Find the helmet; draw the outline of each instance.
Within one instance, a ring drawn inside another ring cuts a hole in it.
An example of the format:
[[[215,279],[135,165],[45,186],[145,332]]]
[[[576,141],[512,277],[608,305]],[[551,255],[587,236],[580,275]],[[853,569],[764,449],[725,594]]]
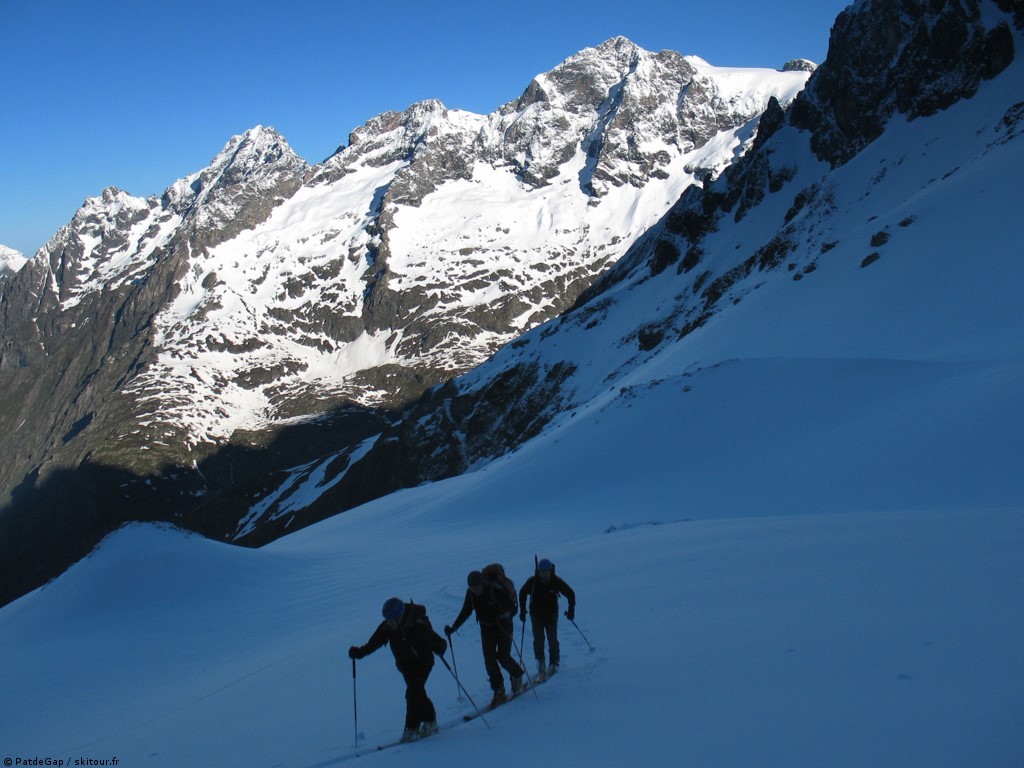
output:
[[[404,609],[404,603],[400,598],[392,597],[385,602],[382,609],[382,614],[385,619],[399,619],[403,615]]]
[[[481,586],[484,582],[483,574],[479,571],[471,571],[467,577],[467,585],[471,587],[476,586]]]
[[[540,560],[537,567],[537,571],[554,571],[555,567],[553,563],[549,560],[545,558]]]

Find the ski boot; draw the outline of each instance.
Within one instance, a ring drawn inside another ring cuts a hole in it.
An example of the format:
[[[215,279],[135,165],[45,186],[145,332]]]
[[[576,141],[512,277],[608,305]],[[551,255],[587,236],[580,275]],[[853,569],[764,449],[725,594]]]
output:
[[[406,743],[415,741],[420,738],[420,730],[417,728],[405,728],[399,743]]]
[[[425,738],[434,734],[440,729],[436,721],[427,721],[429,722],[424,722],[420,725],[418,738]]]
[[[512,690],[512,695],[513,697],[517,695],[523,691],[525,686],[524,685],[523,674],[513,677],[511,682]]]
[[[490,705],[491,708],[494,708],[508,701],[508,697],[504,689],[495,691]]]

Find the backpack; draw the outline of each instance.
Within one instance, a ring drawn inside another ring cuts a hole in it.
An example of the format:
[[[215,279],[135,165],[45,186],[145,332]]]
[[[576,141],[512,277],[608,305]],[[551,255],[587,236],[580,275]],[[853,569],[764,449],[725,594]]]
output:
[[[434,630],[427,615],[426,607],[410,601],[405,604],[405,608],[399,629],[402,640],[410,650],[413,658],[418,660],[421,650],[441,654],[446,650],[445,642]]]
[[[512,612],[517,613],[519,609],[518,602],[518,596],[513,581],[507,577],[503,567],[500,563],[493,563],[484,567],[481,572],[487,582],[491,584],[502,597],[502,599],[510,603]]]
[[[401,627],[406,628],[422,625],[426,618],[426,610],[424,606],[416,604],[411,600],[404,604],[404,610],[400,625]]]

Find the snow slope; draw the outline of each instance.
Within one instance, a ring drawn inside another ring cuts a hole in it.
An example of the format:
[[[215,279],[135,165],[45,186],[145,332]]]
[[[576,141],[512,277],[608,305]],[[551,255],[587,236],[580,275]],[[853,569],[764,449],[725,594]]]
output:
[[[1024,272],[1014,221],[1024,163],[1024,143],[999,121],[1024,80],[1020,58],[972,99],[914,124],[895,124],[855,160],[832,173],[810,163],[797,134],[779,135],[778,152],[791,151],[805,185],[817,174],[831,185],[833,216],[801,224],[805,238],[794,269],[752,274],[732,287],[736,297],[697,330],[641,359],[621,341],[640,319],[678,310],[678,286],[664,276],[621,285],[598,326],[538,330],[489,365],[526,352],[574,361],[577,405],[522,448],[460,477],[399,492],[253,551],[150,526],[125,527],[62,577],[0,610],[1,758],[117,759],[124,766],[335,766],[400,734],[403,688],[386,649],[358,663],[356,679],[344,649],[370,637],[385,598],[395,595],[425,603],[437,627],[452,621],[461,604],[466,571],[500,560],[518,584],[531,573],[534,554],[551,558],[578,595],[577,622],[597,651],[563,620],[563,672],[482,722],[462,723],[454,682],[440,665],[427,685],[445,729],[428,741],[364,755],[359,761],[383,766],[584,765],[855,767],[1018,768],[1024,761],[1024,474],[1021,469],[1024,314],[1018,300]],[[709,236],[705,265],[714,266],[742,242],[756,242],[790,198],[766,201],[735,226]],[[479,702],[488,694],[474,627],[470,622],[454,640],[459,675]]]
[[[592,654],[572,626],[562,621],[564,670],[537,691],[480,721],[445,730],[433,740],[369,756],[377,764],[475,766],[499,753],[508,765],[559,764],[620,765],[639,758],[647,765],[748,766],[1014,766],[1023,755],[1020,703],[1024,531],[1019,508],[837,513],[760,515],[754,502],[747,517],[692,520],[669,483],[652,490],[646,455],[597,442],[622,472],[589,477],[605,504],[581,504],[570,466],[559,473],[550,451],[538,449],[464,477],[405,493],[309,529],[256,552],[143,526],[124,529],[58,582],[5,608],[0,638],[6,661],[2,678],[8,704],[0,731],[5,756],[118,759],[121,765],[321,766],[340,764],[354,754],[353,681],[345,647],[364,642],[378,621],[380,603],[393,594],[425,602],[438,625],[451,621],[461,602],[464,571],[501,558],[520,584],[530,571],[533,551],[552,557],[579,595],[578,624],[598,650]],[[387,650],[358,663],[357,692],[360,748],[390,741],[401,730],[402,689]],[[458,670],[477,702],[488,694],[472,622],[454,639]],[[428,686],[443,724],[456,723],[470,705],[457,703],[453,681],[439,664]],[[677,451],[654,440],[652,450]]]

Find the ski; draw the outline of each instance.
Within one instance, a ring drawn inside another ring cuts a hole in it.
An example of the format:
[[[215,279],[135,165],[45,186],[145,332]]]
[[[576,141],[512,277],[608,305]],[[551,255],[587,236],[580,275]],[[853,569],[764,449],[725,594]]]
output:
[[[412,744],[423,740],[430,737],[428,736],[422,736],[414,739],[404,740],[400,740],[376,746],[376,751],[380,751],[405,744]]]
[[[491,704],[487,706],[479,712],[469,713],[463,716],[463,721],[468,722],[476,719],[483,713],[489,713],[509,702],[521,695],[522,694],[514,694],[516,695],[511,695],[502,702],[495,704]]]
[[[397,740],[372,747],[362,747],[348,757],[358,757],[375,752],[389,749],[406,744],[412,744],[431,737],[461,722],[468,722],[478,719],[481,714],[489,713],[528,692],[533,688],[541,684],[550,677],[550,674],[543,678],[535,677],[532,685],[527,684],[517,693],[508,697],[505,701],[495,705],[488,705],[479,711],[466,714],[462,716],[461,720],[440,724],[438,730],[431,734],[406,741]]]
[[[463,721],[468,722],[477,719],[482,713],[489,713],[517,698],[522,694],[522,692],[508,696],[504,701],[497,704],[490,704],[478,712],[469,713],[463,716]],[[525,687],[523,692],[526,690]]]
[[[524,684],[523,688],[518,692],[510,695],[502,702],[489,705],[478,712],[469,713],[463,716],[463,721],[468,722],[477,719],[482,713],[489,713],[502,706],[520,697],[541,683],[541,680],[534,678],[533,684]]]
[[[406,740],[400,739],[382,744],[378,745],[373,748],[363,748],[356,752],[354,756],[358,757],[376,751],[380,751],[407,744],[412,744],[429,738],[436,735],[443,729],[439,726],[438,730],[434,731],[433,733]]]

